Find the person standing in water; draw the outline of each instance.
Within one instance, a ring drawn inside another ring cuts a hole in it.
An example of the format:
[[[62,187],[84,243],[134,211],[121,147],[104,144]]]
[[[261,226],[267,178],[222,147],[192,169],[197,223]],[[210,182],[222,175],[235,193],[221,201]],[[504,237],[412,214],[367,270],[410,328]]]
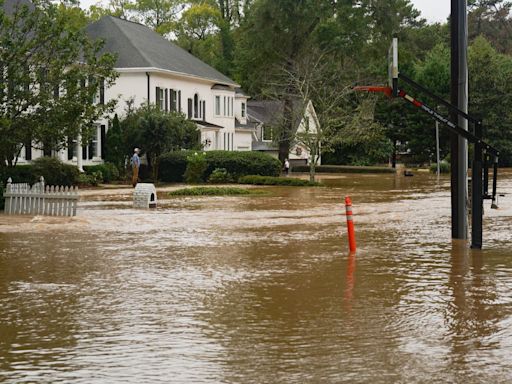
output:
[[[290,164],[287,158],[286,158],[284,162],[284,171],[286,175],[288,175],[290,166]]]
[[[141,163],[139,155],[138,155],[140,151],[139,148],[134,148],[134,153],[130,160],[130,165],[131,163],[133,173],[132,178],[132,186],[134,187],[137,185],[140,166]]]

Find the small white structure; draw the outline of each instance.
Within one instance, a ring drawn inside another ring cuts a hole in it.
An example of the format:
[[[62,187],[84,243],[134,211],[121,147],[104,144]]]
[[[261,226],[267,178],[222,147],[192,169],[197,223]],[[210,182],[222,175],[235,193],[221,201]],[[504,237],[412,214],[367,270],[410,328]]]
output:
[[[154,184],[148,183],[138,183],[135,188],[133,196],[133,208],[156,208],[157,200],[157,196],[156,189]]]

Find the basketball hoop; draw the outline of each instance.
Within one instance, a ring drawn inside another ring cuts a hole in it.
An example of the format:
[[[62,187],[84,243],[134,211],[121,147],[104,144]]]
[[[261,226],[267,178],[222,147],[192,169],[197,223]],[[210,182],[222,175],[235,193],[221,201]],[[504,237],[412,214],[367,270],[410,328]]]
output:
[[[387,86],[357,86],[352,89],[355,91],[363,91],[375,93],[384,93],[387,97],[391,98],[393,95],[393,90],[391,87]]]

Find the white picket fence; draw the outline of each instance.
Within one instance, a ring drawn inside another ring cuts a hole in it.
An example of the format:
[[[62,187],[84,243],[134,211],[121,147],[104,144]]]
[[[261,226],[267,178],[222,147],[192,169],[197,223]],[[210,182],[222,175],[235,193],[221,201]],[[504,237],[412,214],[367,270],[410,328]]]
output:
[[[11,214],[43,215],[54,216],[76,216],[77,205],[79,196],[77,187],[54,186],[45,185],[44,179],[42,176],[39,182],[30,187],[28,183],[12,183],[11,177],[8,180],[4,194],[5,202],[5,214]]]

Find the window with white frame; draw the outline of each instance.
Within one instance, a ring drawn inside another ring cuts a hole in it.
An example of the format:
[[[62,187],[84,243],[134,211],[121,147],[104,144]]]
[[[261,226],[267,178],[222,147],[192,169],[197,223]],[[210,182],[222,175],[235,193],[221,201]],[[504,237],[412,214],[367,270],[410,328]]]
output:
[[[243,102],[241,104],[241,117],[244,118],[246,117],[246,104],[247,103]]]
[[[215,95],[215,116],[220,116],[221,110],[221,97],[217,95],[216,97]]]

